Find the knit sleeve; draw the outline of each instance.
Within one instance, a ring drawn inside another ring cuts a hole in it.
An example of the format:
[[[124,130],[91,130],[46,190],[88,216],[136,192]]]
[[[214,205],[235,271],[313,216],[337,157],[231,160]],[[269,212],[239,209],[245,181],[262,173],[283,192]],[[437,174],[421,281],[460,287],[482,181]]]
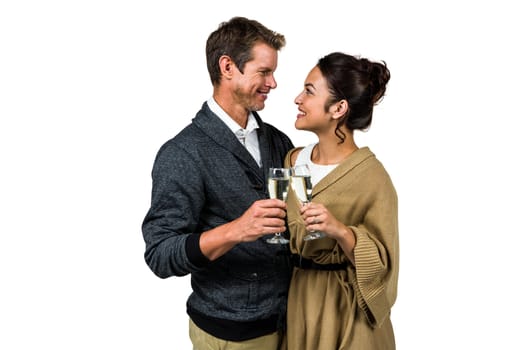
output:
[[[162,278],[173,276],[183,276],[201,267],[206,263],[206,259],[198,249],[198,233],[195,233],[197,219],[205,200],[203,187],[199,172],[189,172],[188,169],[196,168],[191,157],[181,149],[175,146],[173,142],[168,142],[160,150],[155,161],[152,176],[153,180],[151,206],[143,222],[142,228],[144,240],[146,244],[145,259],[151,270],[158,276]]]
[[[359,307],[363,310],[371,326],[380,326],[389,313],[395,301],[397,294],[397,285],[399,266],[399,253],[397,207],[397,195],[388,177],[383,183],[377,185],[373,199],[362,224],[352,228],[356,236],[356,245],[354,249],[355,263],[355,279],[353,283]]]

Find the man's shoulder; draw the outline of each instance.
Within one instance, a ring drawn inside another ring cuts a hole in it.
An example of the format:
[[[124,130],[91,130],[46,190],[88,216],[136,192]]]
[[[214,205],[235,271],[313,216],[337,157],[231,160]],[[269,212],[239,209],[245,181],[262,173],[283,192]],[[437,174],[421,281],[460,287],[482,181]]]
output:
[[[254,115],[260,127],[267,133],[275,135],[283,136],[287,138],[288,136],[282,131],[272,124],[269,123],[263,120],[262,119],[258,114],[259,113],[254,112]]]
[[[264,129],[264,133],[269,136],[269,138],[274,140],[278,139],[285,144],[287,148],[289,148],[293,145],[291,140],[286,133],[285,133],[273,125],[265,122],[262,123]]]
[[[160,147],[159,152],[163,152],[173,150],[179,148],[184,148],[187,146],[192,144],[195,140],[199,133],[199,129],[194,126],[192,122],[179,131],[172,137],[164,142]]]
[[[201,128],[199,125],[203,123],[207,119],[206,115],[209,110],[204,108],[204,105],[196,114],[190,122],[180,130],[171,138],[166,141],[165,142],[162,147],[172,147],[178,145],[183,145],[189,143],[197,137],[202,134]]]

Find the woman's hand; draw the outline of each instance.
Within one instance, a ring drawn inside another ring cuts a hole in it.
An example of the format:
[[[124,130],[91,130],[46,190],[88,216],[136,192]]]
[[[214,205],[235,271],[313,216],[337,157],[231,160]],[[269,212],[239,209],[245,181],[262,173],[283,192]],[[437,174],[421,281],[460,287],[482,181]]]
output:
[[[334,217],[328,209],[323,204],[312,202],[310,202],[301,207],[300,211],[306,226],[306,231],[319,231],[336,240],[350,260],[354,264],[354,256],[353,252],[356,242],[355,234],[350,227],[348,227]]]
[[[323,204],[312,202],[304,205],[300,209],[302,217],[306,225],[307,231],[320,231],[332,238],[337,239],[343,236],[346,230],[346,226],[334,217]]]

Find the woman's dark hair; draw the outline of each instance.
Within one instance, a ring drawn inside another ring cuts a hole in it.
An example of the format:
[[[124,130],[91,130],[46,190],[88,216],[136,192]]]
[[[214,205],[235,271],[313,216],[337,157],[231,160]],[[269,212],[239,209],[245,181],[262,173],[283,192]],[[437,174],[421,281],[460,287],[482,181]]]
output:
[[[317,65],[327,82],[331,97],[330,97],[325,106],[326,112],[333,103],[345,99],[349,105],[349,109],[346,115],[339,121],[335,131],[336,134],[343,142],[346,136],[340,127],[344,124],[349,130],[366,130],[371,124],[374,105],[378,103],[384,95],[386,90],[386,86],[390,78],[390,72],[384,61],[380,63],[371,61],[367,59],[354,56],[338,52],[334,52],[323,57],[318,61]]]
[[[216,30],[209,35],[206,44],[206,52],[207,66],[211,81],[214,86],[220,83],[220,77],[219,58],[224,55],[229,56],[241,72],[243,72],[245,64],[252,59],[252,49],[256,43],[264,43],[278,51],[286,45],[285,36],[269,29],[257,21],[248,19],[243,17],[234,17],[226,22],[222,22]]]

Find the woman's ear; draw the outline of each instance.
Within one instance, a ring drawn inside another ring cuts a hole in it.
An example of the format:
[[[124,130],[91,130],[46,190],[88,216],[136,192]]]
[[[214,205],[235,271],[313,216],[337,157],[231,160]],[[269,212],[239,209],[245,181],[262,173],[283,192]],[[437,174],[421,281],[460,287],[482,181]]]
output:
[[[332,117],[334,119],[338,119],[345,116],[349,110],[349,106],[348,101],[344,99],[337,102],[333,104],[334,111]]]

